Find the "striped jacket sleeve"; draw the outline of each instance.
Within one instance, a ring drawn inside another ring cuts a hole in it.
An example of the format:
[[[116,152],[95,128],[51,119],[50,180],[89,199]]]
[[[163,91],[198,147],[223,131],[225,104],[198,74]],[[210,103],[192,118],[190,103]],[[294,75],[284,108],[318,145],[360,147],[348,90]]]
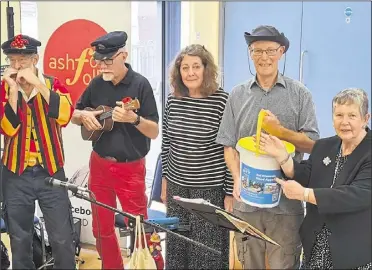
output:
[[[14,112],[11,106],[8,101],[8,94],[9,88],[5,81],[3,79],[1,83],[0,96],[0,120],[1,118],[0,127],[0,133],[6,136],[11,137],[15,136],[18,132],[21,124],[21,120],[18,113]]]
[[[69,122],[72,116],[74,108],[71,99],[70,94],[66,88],[57,78],[53,78],[53,80],[46,78],[47,88],[51,89],[50,94],[50,98],[48,112],[48,117],[55,118],[57,123],[61,126],[66,126]],[[47,84],[53,84],[52,88]]]
[[[162,146],[161,150],[162,166],[162,177],[166,177],[168,172],[168,159],[170,144],[170,139],[168,133],[168,119],[170,102],[170,98],[168,97],[167,103],[166,103],[162,126]]]

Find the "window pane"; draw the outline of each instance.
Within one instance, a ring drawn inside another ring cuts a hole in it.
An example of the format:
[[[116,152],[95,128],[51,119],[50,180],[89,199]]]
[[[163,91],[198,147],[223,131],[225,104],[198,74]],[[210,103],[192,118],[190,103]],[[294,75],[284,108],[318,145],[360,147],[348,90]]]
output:
[[[131,25],[131,48],[130,61],[133,69],[147,78],[152,86],[157,106],[160,119],[159,125],[161,130],[162,106],[161,84],[162,74],[161,69],[162,59],[161,50],[162,46],[161,9],[161,2],[154,1],[148,2],[132,1],[131,10],[131,16],[132,20]],[[146,176],[146,184],[149,193],[154,176],[157,160],[161,150],[161,133],[156,139],[151,141],[151,147],[150,151],[146,157],[146,167],[147,171]]]

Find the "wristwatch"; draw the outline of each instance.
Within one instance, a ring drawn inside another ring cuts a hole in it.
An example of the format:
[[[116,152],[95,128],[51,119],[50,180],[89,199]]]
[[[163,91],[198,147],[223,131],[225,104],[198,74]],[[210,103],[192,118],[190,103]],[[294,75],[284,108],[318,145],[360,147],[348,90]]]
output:
[[[134,126],[138,126],[140,123],[140,114],[139,116],[138,114],[136,120],[131,124]]]

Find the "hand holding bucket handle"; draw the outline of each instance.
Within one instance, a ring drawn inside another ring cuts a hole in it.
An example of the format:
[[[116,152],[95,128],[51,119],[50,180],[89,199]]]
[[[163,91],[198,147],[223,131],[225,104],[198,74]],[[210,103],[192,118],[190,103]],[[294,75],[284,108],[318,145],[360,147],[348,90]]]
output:
[[[258,116],[256,136],[253,136],[256,146],[256,155],[259,155],[260,151],[262,151],[275,158],[280,164],[280,161],[287,157],[288,153],[285,145],[280,139],[282,127],[280,122],[274,114],[268,110],[261,109],[261,110]],[[262,129],[270,134],[270,135],[263,133]]]
[[[282,127],[279,120],[278,119],[273,113],[268,110],[261,109],[259,113],[257,122],[256,139],[256,153],[257,157],[260,154],[259,151],[260,146],[259,145],[261,137],[261,134],[262,130],[263,130],[270,134],[275,136],[280,137]]]
[[[259,148],[260,150],[265,152],[266,153],[270,156],[276,159],[279,163],[283,160],[288,156],[288,153],[284,143],[281,140],[274,136],[262,133],[261,135],[261,139],[259,143]]]
[[[261,138],[261,132],[263,120],[267,113],[265,110],[261,109],[258,116],[257,125],[256,135],[254,139],[256,140],[256,155],[259,155],[260,142]]]
[[[282,139],[282,126],[279,120],[271,111],[267,110],[261,110],[263,115],[262,118],[262,129],[268,133],[274,136],[278,137]]]

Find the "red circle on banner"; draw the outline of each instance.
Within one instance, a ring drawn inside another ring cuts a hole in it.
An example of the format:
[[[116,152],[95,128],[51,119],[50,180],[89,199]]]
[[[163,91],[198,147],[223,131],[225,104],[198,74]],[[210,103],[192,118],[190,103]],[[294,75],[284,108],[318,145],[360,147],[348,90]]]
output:
[[[94,22],[83,19],[78,19],[69,21],[63,24],[54,31],[47,43],[44,54],[43,68],[45,74],[57,77],[66,87],[70,93],[73,103],[76,104],[76,102],[91,80],[99,74],[95,63],[92,58],[93,50],[90,46],[90,43],[99,37],[107,33],[103,28]]]

